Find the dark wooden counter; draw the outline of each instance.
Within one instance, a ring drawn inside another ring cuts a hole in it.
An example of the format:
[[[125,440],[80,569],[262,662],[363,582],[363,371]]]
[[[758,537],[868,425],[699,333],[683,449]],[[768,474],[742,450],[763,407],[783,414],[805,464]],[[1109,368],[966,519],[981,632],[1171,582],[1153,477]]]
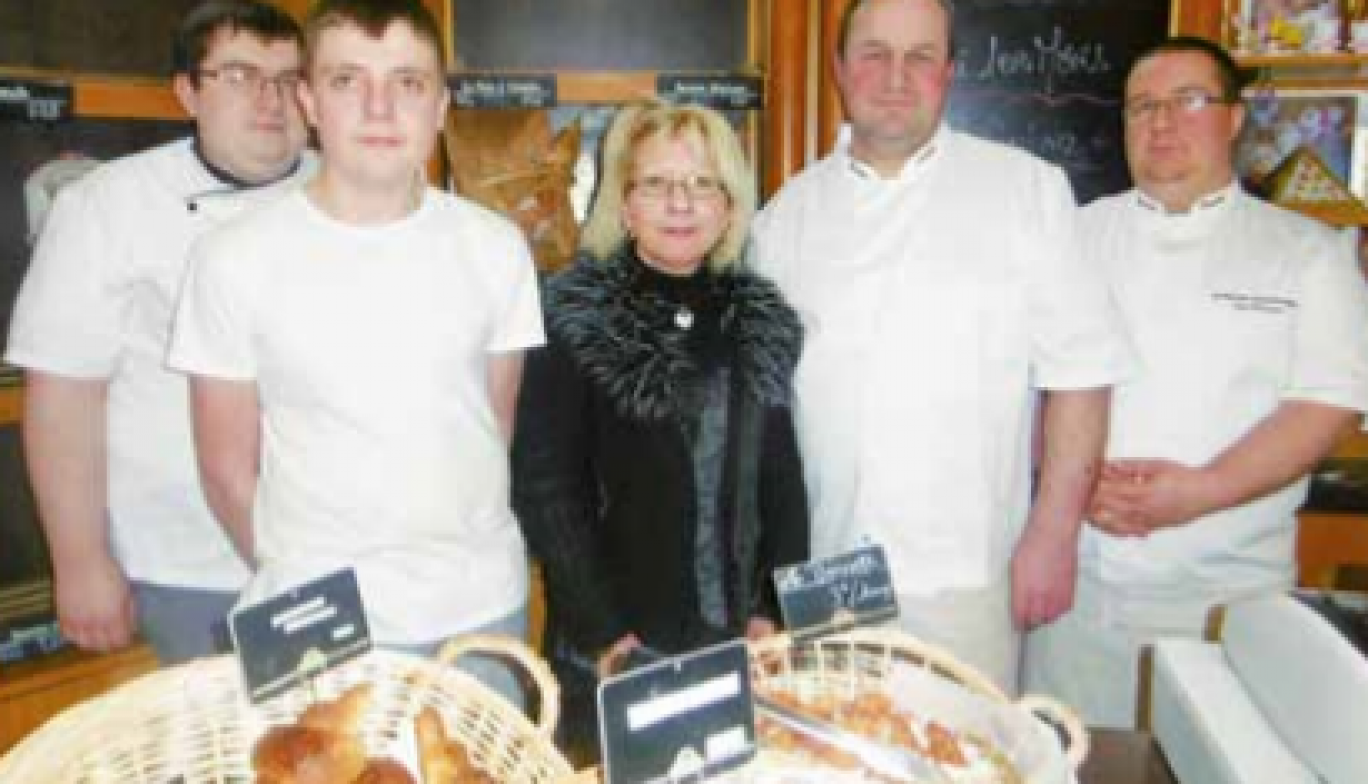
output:
[[[1090,729],[1090,752],[1079,773],[1079,784],[1178,784],[1151,735],[1144,732],[1103,729]]]

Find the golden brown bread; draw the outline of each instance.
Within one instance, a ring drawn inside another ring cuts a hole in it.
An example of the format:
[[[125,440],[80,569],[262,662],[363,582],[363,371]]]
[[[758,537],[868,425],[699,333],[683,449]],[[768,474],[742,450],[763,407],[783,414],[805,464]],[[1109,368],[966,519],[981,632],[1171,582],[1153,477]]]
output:
[[[370,685],[360,685],[351,688],[335,700],[316,703],[301,714],[295,724],[271,728],[257,743],[253,751],[253,766],[259,781],[268,784],[335,784],[353,781],[366,766],[366,753],[359,730],[371,697]]]
[[[494,780],[476,767],[463,746],[448,737],[441,717],[433,707],[427,706],[418,714],[416,721],[416,733],[419,751],[420,767],[424,784],[494,784]]]
[[[295,725],[274,727],[259,740],[253,751],[253,766],[259,781],[268,784],[334,784],[350,781],[358,775],[365,765],[365,750],[357,736]]]
[[[887,693],[872,691],[860,692],[851,697],[823,694],[804,699],[783,689],[764,689],[765,696],[786,707],[887,745],[911,750],[943,766],[962,768],[969,764],[961,741],[952,730],[934,721],[919,721],[898,712]],[[757,722],[757,730],[761,744],[767,748],[800,758],[807,759],[841,770],[861,770],[863,766],[857,756],[827,745],[762,716]],[[871,772],[865,772],[866,778],[876,781],[891,780]]]
[[[394,760],[385,758],[381,759],[371,760],[357,777],[353,780],[351,784],[416,784],[414,777],[401,764]]]
[[[296,722],[299,726],[305,726],[327,731],[346,733],[359,733],[361,723],[370,704],[373,690],[371,684],[358,684],[343,692],[334,700],[317,702],[301,713]]]

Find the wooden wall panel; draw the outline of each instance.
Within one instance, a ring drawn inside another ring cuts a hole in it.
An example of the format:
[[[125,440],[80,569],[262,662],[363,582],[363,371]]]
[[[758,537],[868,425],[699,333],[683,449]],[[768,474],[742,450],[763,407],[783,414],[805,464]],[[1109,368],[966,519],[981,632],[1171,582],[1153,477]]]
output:
[[[1170,22],[1170,31],[1175,34],[1195,35],[1219,42],[1223,42],[1222,18],[1225,12],[1234,10],[1240,0],[1173,0]]]
[[[829,152],[833,147],[843,116],[839,93],[834,80],[833,65],[839,32],[839,21],[846,7],[856,0],[831,0],[823,4],[817,59],[819,82],[817,114],[817,143],[816,156],[820,158]]]
[[[762,148],[762,196],[769,197],[791,176],[805,165],[809,106],[808,96],[809,70],[808,51],[811,28],[807,2],[796,0],[771,0],[769,6],[768,67],[765,102],[766,110]]]

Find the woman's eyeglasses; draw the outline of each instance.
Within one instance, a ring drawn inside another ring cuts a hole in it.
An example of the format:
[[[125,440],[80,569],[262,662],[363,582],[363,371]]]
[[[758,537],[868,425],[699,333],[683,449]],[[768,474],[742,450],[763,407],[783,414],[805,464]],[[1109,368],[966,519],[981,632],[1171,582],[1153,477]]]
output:
[[[696,174],[678,178],[661,175],[649,175],[633,179],[631,183],[633,192],[646,199],[661,201],[668,199],[677,188],[688,199],[693,202],[712,201],[726,195],[725,187],[719,178],[707,175]]]

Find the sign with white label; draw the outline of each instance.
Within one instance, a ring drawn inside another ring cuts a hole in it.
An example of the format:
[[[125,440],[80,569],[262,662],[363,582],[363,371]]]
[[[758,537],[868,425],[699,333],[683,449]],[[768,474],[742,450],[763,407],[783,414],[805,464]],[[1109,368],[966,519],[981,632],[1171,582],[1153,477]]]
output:
[[[877,545],[869,545],[843,554],[776,569],[774,578],[785,625],[791,634],[800,639],[837,632],[857,626],[877,623],[897,617],[898,607],[890,569],[883,548]]]
[[[71,83],[18,79],[6,77],[0,79],[0,120],[17,120],[41,122],[65,121],[71,118],[74,92]]]
[[[526,74],[515,75],[492,73],[462,73],[449,76],[449,86],[454,107],[469,109],[525,109],[554,108],[557,103],[557,87],[554,75]]]
[[[371,649],[372,645],[355,572],[348,567],[256,604],[237,610],[230,615],[229,624],[250,698],[254,702],[264,701]]]
[[[657,96],[672,103],[698,104],[719,110],[737,110],[760,109],[763,105],[763,81],[760,77],[729,74],[706,75],[692,74],[660,74],[657,78]]]
[[[735,640],[657,662],[608,679],[599,685],[598,701],[604,775],[607,784],[642,784],[650,782],[698,781],[744,764],[753,757],[757,749],[748,654],[744,640]]]

